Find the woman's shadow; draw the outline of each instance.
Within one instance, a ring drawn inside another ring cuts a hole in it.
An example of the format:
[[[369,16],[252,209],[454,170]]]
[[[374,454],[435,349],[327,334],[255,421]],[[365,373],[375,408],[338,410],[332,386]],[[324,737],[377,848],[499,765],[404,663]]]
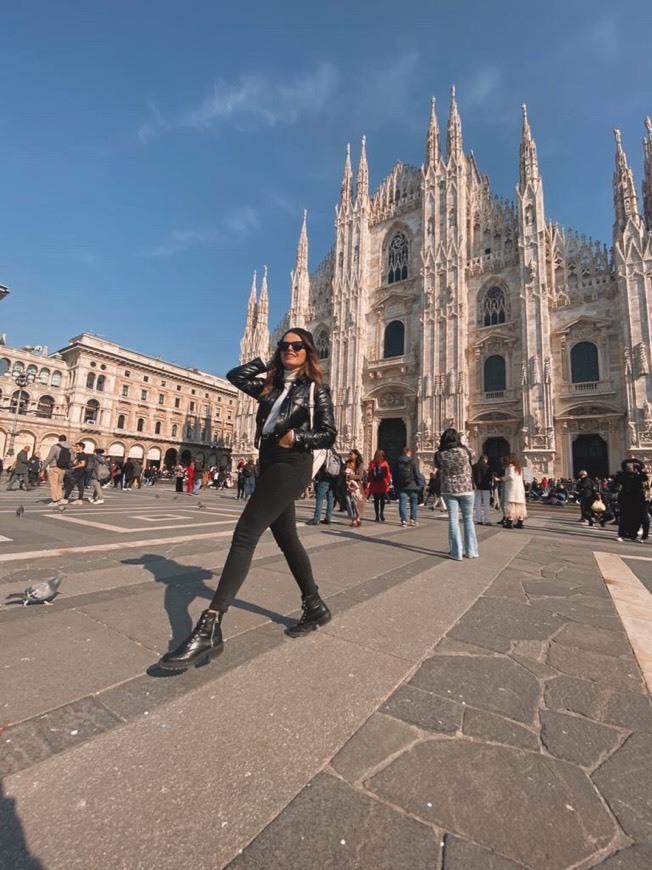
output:
[[[202,598],[208,602],[212,600],[216,583],[215,575],[210,571],[199,566],[185,565],[157,554],[145,553],[139,557],[122,560],[121,564],[142,566],[151,573],[155,581],[164,585],[164,607],[170,623],[171,633],[168,650],[174,650],[191,632],[194,626],[194,622],[190,614],[190,606],[195,599]],[[287,626],[296,620],[247,601],[235,598],[234,607],[267,617],[271,621]],[[155,666],[147,670],[150,675],[167,676],[181,672],[165,671]],[[212,585],[208,586],[205,581],[210,581]]]
[[[14,799],[5,795],[3,785],[0,781],[0,857],[1,866],[17,870],[45,870],[43,863],[37,858],[31,854],[25,838],[22,825],[16,809],[16,803]]]

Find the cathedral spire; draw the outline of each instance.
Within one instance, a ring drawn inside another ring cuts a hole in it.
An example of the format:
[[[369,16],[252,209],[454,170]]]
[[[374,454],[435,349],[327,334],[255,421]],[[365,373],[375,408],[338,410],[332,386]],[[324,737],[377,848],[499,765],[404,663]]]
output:
[[[522,193],[529,183],[536,184],[539,180],[539,174],[536,145],[532,136],[527,115],[527,106],[523,103],[522,108],[523,125],[522,126],[522,138],[520,148],[520,189]]]
[[[266,332],[268,327],[268,313],[269,307],[268,288],[267,277],[268,269],[265,264],[264,268],[260,295],[257,310],[257,326]]]
[[[304,210],[303,219],[297,250],[296,268],[291,273],[291,291],[290,322],[297,326],[304,326],[307,316],[310,293],[310,281],[308,267],[307,211]]]
[[[296,272],[307,271],[308,267],[308,246],[307,223],[307,210],[304,210],[303,215],[303,221],[297,248],[296,265]]]
[[[357,176],[356,195],[356,203],[362,204],[367,201],[369,194],[369,177],[366,153],[366,136],[362,136],[361,152]]]
[[[648,115],[645,120],[645,125],[648,136],[643,140],[644,154],[644,165],[643,196],[644,212],[646,223],[648,230],[652,232],[652,120]]]
[[[431,100],[431,112],[426,143],[426,168],[435,169],[439,161],[441,153],[440,150],[440,134],[438,122],[436,114],[436,101],[434,96]]]
[[[255,326],[257,310],[257,286],[256,288],[257,274],[254,269],[250,294],[248,302],[247,313],[247,326],[251,327]]]
[[[615,127],[614,134],[616,145],[616,167],[613,180],[614,193],[615,225],[615,230],[619,232],[623,231],[630,220],[638,224],[640,220],[638,210],[637,197],[633,173],[628,164],[626,156],[622,147],[621,131]]]
[[[351,156],[350,149],[350,144],[347,144],[347,152],[341,187],[341,205],[347,206],[351,202],[352,180]]]
[[[451,89],[451,101],[447,135],[447,159],[449,163],[452,159],[458,161],[462,156],[462,138],[461,123],[456,100],[456,90],[454,84]]]

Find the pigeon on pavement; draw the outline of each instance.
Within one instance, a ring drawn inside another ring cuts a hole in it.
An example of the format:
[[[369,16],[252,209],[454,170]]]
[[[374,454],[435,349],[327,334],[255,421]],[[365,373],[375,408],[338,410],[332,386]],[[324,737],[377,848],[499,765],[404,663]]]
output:
[[[202,510],[206,509],[206,505],[201,502],[202,501],[198,501],[197,504],[198,509]]]
[[[20,518],[24,515],[25,511],[24,506],[21,504],[16,510],[16,516]]]
[[[42,603],[50,606],[53,599],[59,594],[58,591],[62,581],[62,577],[56,577],[50,580],[28,586],[22,593],[11,593],[6,599],[19,598],[23,598],[23,606],[33,603]]]

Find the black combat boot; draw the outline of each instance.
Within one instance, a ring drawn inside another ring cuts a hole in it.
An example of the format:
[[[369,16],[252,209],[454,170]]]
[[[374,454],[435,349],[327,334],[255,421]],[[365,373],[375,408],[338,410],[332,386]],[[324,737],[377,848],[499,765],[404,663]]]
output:
[[[302,607],[303,613],[299,622],[292,626],[288,627],[285,631],[287,635],[294,638],[303,636],[323,625],[327,624],[332,619],[331,614],[327,606],[321,599],[318,592],[308,596],[302,597]]]
[[[222,653],[224,647],[221,628],[222,613],[205,610],[201,615],[199,620],[190,636],[176,649],[163,655],[159,662],[161,668],[173,670],[183,670],[201,664],[206,663],[213,657]]]

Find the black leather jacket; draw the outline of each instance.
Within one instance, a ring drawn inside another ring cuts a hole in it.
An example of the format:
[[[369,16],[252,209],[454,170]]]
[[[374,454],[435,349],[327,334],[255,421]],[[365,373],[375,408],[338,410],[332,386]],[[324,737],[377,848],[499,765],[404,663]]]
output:
[[[314,387],[313,429],[310,425],[309,396],[311,381],[306,377],[299,377],[293,383],[281,406],[280,412],[274,428],[274,437],[279,438],[292,429],[294,434],[294,442],[291,449],[305,451],[333,446],[337,433],[334,418],[334,412],[329,387],[325,385]],[[255,443],[258,448],[264,425],[273,406],[283,389],[275,386],[264,398],[258,398],[265,382],[267,366],[260,357],[250,362],[229,371],[226,376],[229,381],[240,390],[258,400],[259,406],[256,418],[256,428]]]

